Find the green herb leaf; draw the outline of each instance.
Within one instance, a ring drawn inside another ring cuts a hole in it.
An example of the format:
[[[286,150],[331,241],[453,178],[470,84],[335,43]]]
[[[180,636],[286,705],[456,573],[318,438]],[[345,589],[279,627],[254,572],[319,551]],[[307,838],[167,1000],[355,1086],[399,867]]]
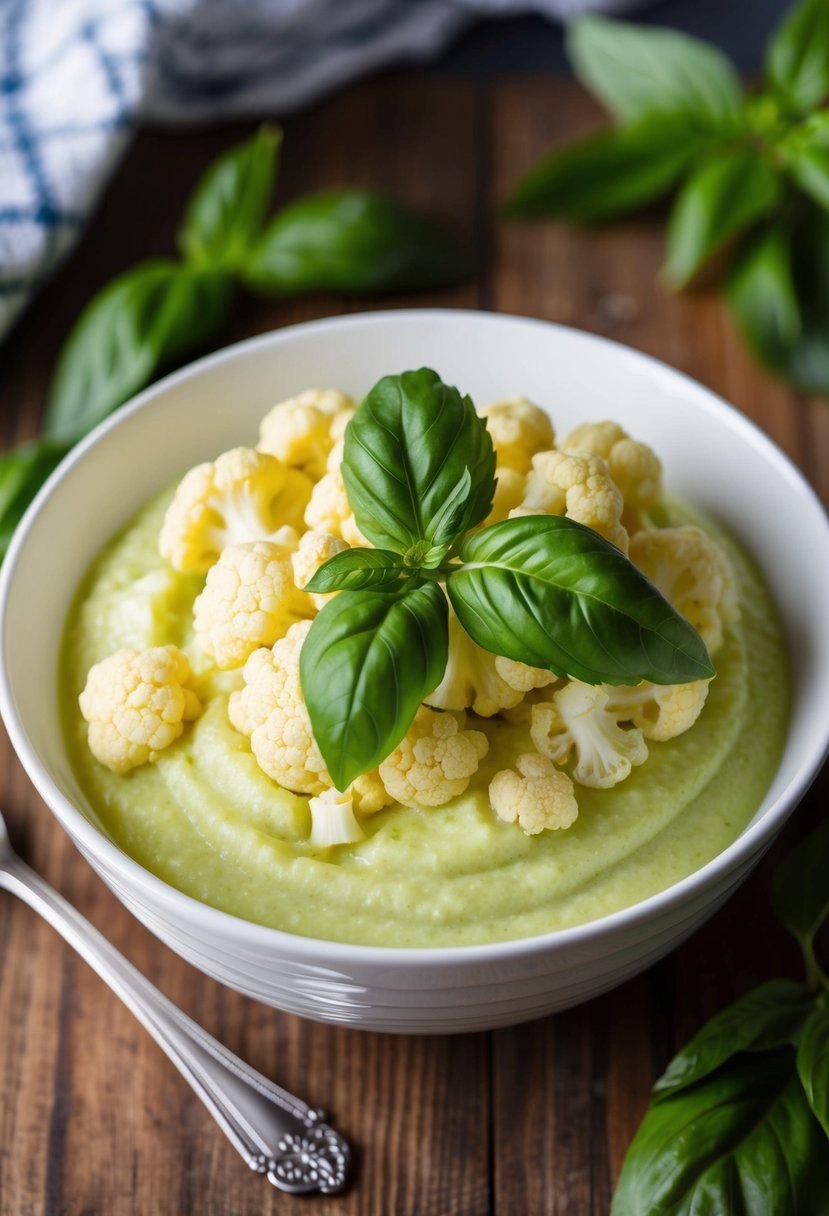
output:
[[[0,559],[5,555],[13,534],[25,511],[39,489],[69,450],[70,445],[48,440],[36,440],[0,456]]]
[[[152,380],[164,368],[207,341],[223,323],[231,300],[232,281],[221,272],[200,273],[170,261],[144,262],[112,281],[84,310],[63,347],[53,379],[45,417],[45,436],[62,441],[75,441]]]
[[[769,81],[782,101],[795,113],[804,113],[817,106],[829,96],[829,7],[824,0],[802,0],[786,16],[767,47],[766,72]]]
[[[829,818],[803,839],[784,859],[775,872],[772,899],[775,914],[782,924],[801,942],[810,941],[829,913]]]
[[[447,591],[458,618],[475,642],[491,652],[591,683],[634,684],[643,679],[662,684],[689,682],[715,674],[702,639],[619,549],[588,528],[563,516],[530,516],[495,524],[466,539],[459,553],[464,564],[447,577]]]
[[[820,206],[829,210],[829,111],[820,111],[792,130],[778,147],[788,173],[795,183]]]
[[[829,214],[814,206],[799,214],[790,222],[777,222],[753,236],[739,252],[729,274],[727,289],[728,304],[745,340],[761,362],[775,372],[808,391],[829,392],[829,328],[826,320],[829,315]]]
[[[786,226],[778,222],[749,239],[738,253],[729,273],[727,288],[728,302],[745,340],[763,361],[784,360],[786,351],[800,340],[802,332],[799,300],[792,276],[791,254]]]
[[[472,493],[472,480],[469,469],[465,467],[456,485],[440,509],[431,525],[431,544],[437,549],[442,547],[447,548],[457,538],[464,528],[470,497]]]
[[[258,240],[272,198],[276,177],[278,156],[282,135],[279,129],[262,127],[253,138],[233,149],[212,164],[199,182],[188,205],[179,241],[183,255],[199,267],[239,269]]]
[[[306,196],[281,210],[270,224],[248,260],[243,274],[247,284],[258,291],[280,295],[320,291],[359,293],[406,290],[441,286],[458,281],[468,270],[451,238],[437,225],[374,191],[347,189]]]
[[[709,1075],[738,1053],[761,1051],[796,1043],[800,1029],[814,1006],[816,997],[805,984],[783,979],[767,982],[752,990],[712,1018],[671,1061],[666,1071],[656,1083],[653,1092],[656,1098],[663,1099]]]
[[[727,57],[706,42],[668,29],[648,28],[589,14],[571,22],[567,30],[567,51],[577,77],[623,123],[630,123],[655,113],[682,112],[694,118],[701,126],[731,129],[738,125],[741,101],[741,86],[736,71]]]
[[[448,607],[442,590],[433,580],[419,585],[410,580],[397,595],[373,591],[343,591],[323,607],[314,622],[301,650],[301,683],[315,738],[336,788],[342,790],[361,773],[371,770],[388,755],[404,736],[423,698],[438,685],[446,667],[448,648]]]
[[[798,1073],[811,1109],[821,1124],[827,1136],[829,1136],[829,1009],[824,1005],[813,1011],[804,1028],[797,1053],[797,1065]]]
[[[766,1054],[739,1057],[718,1072],[650,1108],[626,1156],[611,1211],[613,1216],[666,1216],[695,1213],[723,1216],[826,1216],[829,1211],[829,1143],[809,1107],[794,1068],[794,1052],[788,1049]]]
[[[490,511],[494,490],[495,456],[485,422],[476,413],[471,400],[443,383],[435,372],[425,368],[382,378],[368,394],[346,429],[342,470],[348,497],[359,531],[376,546],[405,553],[422,540],[432,547],[437,532],[445,531],[445,503],[456,491],[466,469],[471,477],[471,489],[457,529],[459,533],[479,524]]]
[[[672,189],[689,166],[711,146],[711,141],[694,131],[685,116],[672,114],[651,114],[626,127],[605,130],[597,135],[553,151],[540,159],[520,182],[506,209],[508,214],[520,218],[554,216],[584,224],[599,223],[628,213],[663,196]]]
[[[376,589],[400,586],[400,575],[405,571],[405,564],[400,554],[386,550],[354,547],[334,555],[319,568],[304,589],[314,593],[326,593],[342,590],[358,590],[372,587]]]
[[[664,272],[669,283],[675,288],[683,287],[710,257],[729,241],[772,210],[780,197],[780,182],[775,172],[759,154],[751,149],[735,149],[721,154],[707,162],[690,177],[679,192],[669,220],[666,234],[667,260]]]

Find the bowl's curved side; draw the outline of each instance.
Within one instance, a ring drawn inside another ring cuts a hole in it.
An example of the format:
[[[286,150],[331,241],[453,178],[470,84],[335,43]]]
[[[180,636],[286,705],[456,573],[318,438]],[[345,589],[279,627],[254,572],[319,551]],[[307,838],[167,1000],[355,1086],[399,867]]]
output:
[[[633,924],[610,927],[589,945],[567,937],[538,954],[504,952],[496,961],[468,958],[448,971],[401,951],[397,963],[371,957],[325,966],[301,959],[274,940],[241,951],[234,938],[207,930],[195,920],[173,919],[76,842],[87,859],[107,885],[146,927],[188,962],[229,987],[283,1011],[320,1021],[385,1033],[461,1033],[506,1026],[566,1009],[595,997],[646,969],[683,941],[719,908],[762,855],[762,848],[709,889]]]
[[[759,856],[814,777],[829,746],[829,635],[823,626],[829,607],[829,524],[814,494],[794,467],[759,430],[708,391],[665,366],[608,341],[545,323],[485,314],[423,311],[367,315],[296,327],[231,347],[161,382],[96,430],[57,471],[24,520],[0,574],[0,708],[14,746],[38,790],[95,868],[137,916],[194,964],[256,997],[299,1013],[375,1026],[365,1011],[396,993],[376,1028],[466,1028],[474,989],[475,1017],[515,1021],[583,1000],[652,962],[711,912]],[[779,773],[752,824],[731,847],[689,878],[634,907],[578,928],[518,942],[439,950],[383,950],[306,939],[238,920],[175,891],[123,854],[96,826],[65,751],[56,698],[42,692],[54,688],[63,623],[80,573],[150,495],[191,465],[239,442],[255,442],[257,422],[274,401],[315,383],[336,385],[357,395],[391,369],[430,363],[480,402],[520,392],[550,404],[561,434],[575,422],[612,416],[662,454],[670,488],[721,518],[760,560],[780,610],[794,662],[795,712]],[[344,984],[342,1014],[318,969]],[[509,1013],[495,1008],[497,1000],[511,1001]]]

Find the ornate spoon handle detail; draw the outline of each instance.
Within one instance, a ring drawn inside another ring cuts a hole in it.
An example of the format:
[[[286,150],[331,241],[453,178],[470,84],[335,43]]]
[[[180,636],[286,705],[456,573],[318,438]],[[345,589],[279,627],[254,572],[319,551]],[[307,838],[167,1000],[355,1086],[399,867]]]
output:
[[[323,1112],[313,1109],[251,1068],[200,1027],[157,989],[74,908],[7,847],[0,850],[0,885],[22,898],[64,937],[132,1011],[194,1090],[251,1169],[266,1175],[275,1187],[293,1193],[336,1192],[345,1185],[350,1162],[350,1149],[342,1136],[325,1122]]]

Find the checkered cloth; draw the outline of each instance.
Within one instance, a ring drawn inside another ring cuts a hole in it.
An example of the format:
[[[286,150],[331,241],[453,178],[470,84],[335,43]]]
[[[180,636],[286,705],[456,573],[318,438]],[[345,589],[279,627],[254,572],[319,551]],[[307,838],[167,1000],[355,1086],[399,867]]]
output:
[[[243,115],[283,114],[389,61],[433,57],[475,16],[534,10],[560,18],[590,7],[614,11],[633,6],[634,0],[0,0],[0,338],[76,239],[137,121],[142,118],[169,123],[203,122]]]

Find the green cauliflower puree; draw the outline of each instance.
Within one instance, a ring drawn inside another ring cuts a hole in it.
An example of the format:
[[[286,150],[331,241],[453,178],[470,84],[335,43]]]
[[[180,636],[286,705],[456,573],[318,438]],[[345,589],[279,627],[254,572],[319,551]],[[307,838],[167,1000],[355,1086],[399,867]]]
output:
[[[169,492],[146,506],[98,558],[82,583],[67,621],[60,676],[60,698],[69,752],[88,801],[88,815],[120,848],[156,875],[198,900],[253,922],[312,937],[364,944],[420,947],[464,945],[523,937],[581,924],[642,900],[700,868],[736,838],[760,803],[780,760],[788,719],[788,673],[784,644],[771,600],[755,567],[733,542],[706,522],[733,562],[742,614],[716,655],[717,675],[695,727],[673,740],[651,746],[648,761],[612,790],[578,787],[579,815],[574,827],[527,837],[516,825],[501,822],[488,806],[487,783],[520,752],[534,751],[527,727],[486,718],[473,721],[489,738],[491,748],[465,795],[438,809],[391,808],[364,819],[366,840],[324,851],[310,846],[308,799],[281,789],[258,767],[247,740],[228,723],[228,694],[242,684],[241,671],[202,674],[199,690],[205,712],[155,762],[118,776],[92,758],[77,701],[91,666],[123,646],[141,649],[171,643],[182,647],[197,672],[205,669],[192,638],[192,606],[204,577],[177,573],[158,557],[158,536]]]

